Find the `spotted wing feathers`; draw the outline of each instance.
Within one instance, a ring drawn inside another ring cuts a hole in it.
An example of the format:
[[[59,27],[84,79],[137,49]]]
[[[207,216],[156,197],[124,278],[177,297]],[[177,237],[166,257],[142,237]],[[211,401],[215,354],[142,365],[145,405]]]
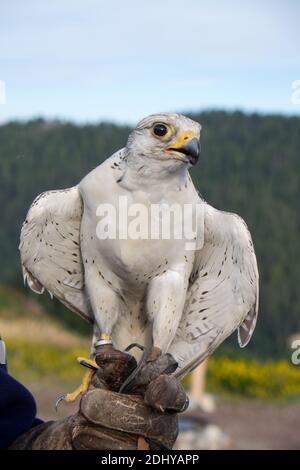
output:
[[[204,246],[197,254],[196,264],[191,279],[183,316],[170,351],[178,361],[180,366],[177,375],[181,377],[194,368],[216,349],[219,344],[235,330],[238,329],[239,346],[244,347],[249,341],[254,330],[256,322],[258,305],[258,273],[256,259],[250,234],[244,221],[236,215],[219,211],[206,204],[205,209],[204,232]]]
[[[24,280],[34,292],[41,294],[46,288],[51,295],[57,298],[69,308],[86,319],[90,317],[89,307],[84,290],[84,276],[80,248],[80,228],[82,212],[82,202],[77,187],[64,190],[44,192],[37,197],[31,206],[22,227],[19,247],[20,251]]]

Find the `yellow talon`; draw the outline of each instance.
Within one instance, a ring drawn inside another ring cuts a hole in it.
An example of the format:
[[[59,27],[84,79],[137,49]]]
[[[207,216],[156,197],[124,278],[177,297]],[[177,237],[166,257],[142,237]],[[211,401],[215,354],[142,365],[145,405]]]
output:
[[[99,367],[95,361],[96,360],[88,359],[87,359],[83,357],[78,357],[77,360],[78,363],[84,366],[92,369],[97,370]]]
[[[88,389],[93,375],[95,371],[93,370],[88,370],[84,375],[82,382],[72,393],[68,393],[65,397],[65,401],[69,403],[74,401],[81,395],[82,395],[87,392]]]
[[[68,403],[74,402],[79,396],[85,394],[88,390],[92,378],[94,374],[99,367],[95,361],[91,359],[87,359],[83,357],[78,357],[77,360],[80,364],[88,368],[89,369],[84,375],[82,382],[73,392],[59,398],[56,403],[55,407],[57,408],[60,401],[64,401]]]

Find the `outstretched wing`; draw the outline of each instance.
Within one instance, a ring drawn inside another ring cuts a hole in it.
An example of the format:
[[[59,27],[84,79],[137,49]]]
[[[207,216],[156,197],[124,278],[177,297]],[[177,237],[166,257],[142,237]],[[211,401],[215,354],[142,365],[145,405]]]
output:
[[[77,186],[66,190],[51,191],[43,193],[37,197],[31,206],[22,227],[19,247],[20,251],[24,280],[34,292],[41,294],[46,289],[70,309],[86,319],[90,320],[90,310],[84,290],[84,275],[80,249],[80,228],[82,213],[82,202]]]
[[[219,211],[205,203],[204,238],[204,246],[197,254],[195,266],[191,277],[183,316],[175,338],[169,351],[179,363],[179,367],[175,375],[182,377],[194,368],[216,349],[232,332],[238,328],[238,339],[241,347],[246,346],[251,338],[256,323],[258,304],[258,273],[256,259],[250,234],[244,221],[237,215]]]

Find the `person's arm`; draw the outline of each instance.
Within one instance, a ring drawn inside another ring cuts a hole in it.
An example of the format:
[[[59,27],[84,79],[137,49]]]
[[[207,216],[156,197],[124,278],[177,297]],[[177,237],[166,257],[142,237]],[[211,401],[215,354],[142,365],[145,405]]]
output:
[[[4,341],[0,337],[0,449],[6,449],[22,434],[34,426],[42,422],[36,418],[36,403],[30,392],[20,383],[8,374],[7,369],[5,345]]]

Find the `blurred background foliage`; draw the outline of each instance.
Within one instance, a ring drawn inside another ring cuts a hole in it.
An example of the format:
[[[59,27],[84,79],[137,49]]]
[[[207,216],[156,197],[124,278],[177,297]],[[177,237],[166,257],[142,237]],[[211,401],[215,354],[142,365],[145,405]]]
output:
[[[300,246],[299,242],[300,220],[300,203],[299,198],[300,176],[300,118],[252,114],[216,112],[205,112],[191,116],[203,125],[201,159],[191,173],[196,186],[204,198],[217,208],[238,213],[246,220],[254,240],[260,272],[260,314],[257,328],[252,341],[246,351],[239,350],[234,341],[227,342],[219,352],[234,357],[279,358],[290,357],[289,337],[300,332],[299,306],[300,302]],[[76,331],[87,334],[90,328],[82,321],[46,295],[36,296],[23,287],[19,261],[18,244],[20,228],[29,206],[36,195],[45,190],[63,188],[74,185],[88,172],[99,164],[113,152],[126,144],[129,128],[108,123],[80,126],[68,123],[38,119],[28,122],[12,122],[0,126],[0,184],[1,230],[0,234],[1,258],[0,284],[15,288],[14,292],[23,292],[28,298],[41,303],[44,309],[59,321]],[[0,308],[14,299],[8,300],[6,295],[0,295]],[[20,306],[16,306],[21,316]]]

